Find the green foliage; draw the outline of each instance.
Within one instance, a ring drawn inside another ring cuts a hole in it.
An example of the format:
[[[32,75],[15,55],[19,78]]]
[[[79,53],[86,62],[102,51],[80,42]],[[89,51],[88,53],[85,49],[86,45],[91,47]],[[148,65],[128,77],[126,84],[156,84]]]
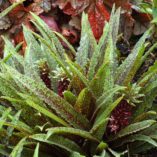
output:
[[[6,15],[12,10],[16,7],[24,2],[26,0],[19,0],[18,2],[14,3],[9,7],[4,10],[4,11],[0,13],[0,18],[4,17]]]
[[[23,28],[25,39],[27,43],[26,51],[24,56],[19,55],[19,45],[16,47],[4,36],[5,48],[4,58],[0,60],[0,100],[1,104],[0,109],[0,155],[4,155],[14,157],[26,157],[30,156],[37,157],[48,157],[52,155],[56,157],[66,156],[75,157],[93,156],[94,157],[118,157],[127,156],[129,152],[132,155],[138,152],[144,151],[141,147],[142,144],[146,150],[157,147],[156,125],[156,109],[154,103],[157,94],[157,61],[136,81],[135,78],[138,71],[144,62],[157,45],[155,42],[148,51],[146,41],[151,36],[152,28],[149,29],[139,40],[127,58],[120,64],[116,48],[116,44],[118,36],[120,9],[116,10],[113,8],[111,20],[105,24],[104,31],[101,38],[98,43],[94,37],[86,14],[82,13],[82,28],[80,45],[77,51],[72,46],[62,35],[49,29],[49,28],[39,17],[32,13],[31,14],[33,18],[32,22],[40,33],[38,34],[30,30],[25,25]],[[133,107],[134,114],[130,120],[130,124],[115,134],[108,134],[108,123],[112,113],[123,100]],[[65,78],[70,82],[62,97],[57,94],[58,81]],[[48,77],[53,88],[48,88],[45,81],[41,77],[41,71],[42,63],[46,63],[48,70]],[[59,40],[64,41],[69,49],[65,49]],[[62,74],[55,74],[58,69],[62,69]],[[56,79],[59,75],[62,79]],[[133,148],[137,145],[137,149]]]

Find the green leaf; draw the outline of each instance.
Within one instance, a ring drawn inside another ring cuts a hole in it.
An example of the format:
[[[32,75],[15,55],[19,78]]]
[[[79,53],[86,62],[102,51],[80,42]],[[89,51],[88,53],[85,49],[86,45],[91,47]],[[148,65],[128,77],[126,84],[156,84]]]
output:
[[[71,51],[75,57],[76,53],[76,52],[74,48],[63,35],[57,32],[53,31],[57,36],[63,40],[64,43],[65,41],[65,43]]]
[[[79,154],[81,153],[76,152],[72,152],[70,156],[71,157],[84,157],[86,156]]]
[[[18,2],[14,3],[10,6],[0,13],[0,19],[5,16],[11,11],[19,5],[23,3],[25,0],[19,0]]]
[[[130,135],[143,130],[150,127],[151,126],[157,122],[154,120],[144,120],[146,121],[139,122],[132,124],[131,124],[125,128],[123,129],[118,133],[117,134],[112,140],[119,138],[123,138],[122,137]]]
[[[100,39],[99,40],[97,50],[98,48],[99,55],[97,61],[98,59],[97,68],[99,71],[99,68],[102,64],[104,60],[105,51],[108,41],[108,37],[110,32],[110,28],[111,28],[109,24],[109,23],[106,22],[105,27],[104,25],[103,33]]]
[[[149,82],[145,88],[144,87],[142,92],[145,94],[150,92],[154,90],[152,89],[155,89],[157,86],[157,80],[153,80],[152,82]]]
[[[149,112],[145,112],[137,116],[134,120],[134,122],[138,122],[150,117],[151,116],[152,116],[156,117],[157,113],[154,111],[147,111]]]
[[[138,81],[139,86],[144,87],[146,84],[147,86],[147,82],[148,84],[150,80],[156,73],[157,75],[157,61],[155,61],[153,65],[149,67],[148,71],[144,73]]]
[[[6,66],[7,70],[12,76],[13,78],[17,83],[18,84],[22,85],[23,87],[27,89],[31,92],[35,94],[39,99],[43,101],[51,108],[56,111],[56,113],[60,116],[71,125],[72,125],[77,128],[87,128],[89,127],[89,123],[87,119],[83,116],[75,111],[73,107],[67,102],[55,93],[47,88],[47,87],[39,82],[37,82],[34,80],[19,73],[15,70],[10,67]]]
[[[73,74],[78,76],[82,82],[87,86],[85,87],[89,87],[89,82],[86,77],[76,66],[71,60],[67,57],[66,63],[67,61],[69,68]]]
[[[98,49],[99,53],[98,66],[96,67],[100,67],[102,64],[104,60],[105,50],[107,46],[108,42],[109,39],[111,38],[112,38],[113,48],[115,45],[117,40],[119,27],[120,11],[120,9],[117,9],[116,13],[115,10],[115,6],[113,6],[112,12],[111,14],[109,23],[106,23],[103,31],[103,34],[100,39],[98,43]],[[116,53],[113,54],[116,55]],[[110,38],[109,37],[110,35]]]
[[[102,65],[101,66],[96,74],[92,80],[91,82],[90,80],[90,88],[93,94],[96,98],[98,98],[102,95],[104,88],[104,84],[106,77],[106,69],[108,65],[107,64],[107,63]]]
[[[65,150],[69,151],[67,152],[72,152],[74,151],[82,153],[82,151],[80,147],[74,142],[64,137],[60,136],[54,135],[47,140],[46,139],[47,135],[45,134],[35,134],[31,136],[30,137],[29,135],[30,139],[38,140],[36,141],[47,143],[47,144],[57,146],[64,149]]]
[[[108,116],[109,117],[111,113],[114,109],[121,101],[123,98],[123,96],[119,98],[111,104],[106,107],[106,109],[105,109],[99,113],[98,113],[92,129],[90,130],[95,134],[93,135],[99,139],[102,139],[102,137],[106,129],[105,124],[107,124],[108,120]]]
[[[114,81],[115,81],[114,79],[115,73],[117,69],[117,59],[116,61],[117,54],[115,52],[114,47],[113,40],[111,36],[111,34],[109,34],[109,37],[107,47],[105,52],[104,63],[106,63],[108,65],[105,70],[106,70],[106,74],[105,77],[106,75],[104,82],[104,88],[103,92],[107,92],[109,90],[107,89],[112,89],[114,86]],[[111,102],[113,101],[111,96],[110,101]]]
[[[7,149],[5,145],[0,144],[0,155],[9,156],[10,149],[9,151],[8,147]]]
[[[39,157],[39,143],[37,143],[34,153],[33,157]]]
[[[115,157],[120,157],[125,154],[123,153],[119,153],[109,148],[108,147],[109,152]]]
[[[88,15],[84,13],[82,15],[82,23],[81,21],[82,25],[81,36],[80,45],[77,52],[76,57],[76,61],[85,71],[85,67],[87,66],[88,61],[91,57],[96,49],[96,41],[93,35],[88,19]]]
[[[28,99],[26,101],[27,104],[35,109],[46,116],[59,123],[63,125],[64,126],[69,126],[65,121],[51,112],[45,108],[39,105]]]
[[[95,155],[92,157],[111,157],[107,152],[106,150],[102,150],[104,151],[100,154],[102,155]]]
[[[53,127],[55,128],[51,128],[47,129],[48,133],[47,134],[47,139],[54,134],[60,134],[58,135],[62,134],[60,135],[64,134],[63,135],[65,134],[76,135],[92,141],[99,142],[96,138],[92,136],[89,132],[78,129],[76,129],[68,127]]]
[[[80,93],[78,97],[74,106],[74,107],[77,111],[81,113],[87,117],[89,116],[92,106],[91,107],[92,96],[88,89],[86,88],[84,88]]]
[[[109,23],[110,27],[110,32],[112,35],[113,43],[114,47],[116,44],[118,35],[120,22],[121,9],[119,7],[115,12],[115,6],[113,6],[111,15]]]
[[[71,91],[64,91],[63,95],[65,100],[71,104],[73,107],[75,105],[77,98]]]
[[[126,87],[119,86],[115,86],[114,88],[107,90],[104,94],[103,92],[102,96],[100,96],[97,100],[96,105],[97,103],[97,108],[100,109],[101,107],[104,108],[103,106],[107,107],[106,106],[105,104],[109,101],[110,98],[114,96],[114,94],[115,94],[126,89]]]
[[[7,128],[7,135],[5,139],[6,142],[4,143],[8,144],[8,142],[9,138],[13,135],[14,127],[11,127],[11,126]],[[17,112],[13,118],[11,122],[13,125],[17,125],[19,119],[22,111],[21,110]]]
[[[133,78],[135,74],[141,65],[142,60],[140,60],[144,52],[144,45],[145,41],[148,37],[151,31],[151,29],[147,30],[149,31],[146,31],[139,41],[138,41],[130,54],[120,66],[117,71],[117,74],[116,79],[117,77],[116,83],[119,84],[123,84],[128,85]]]
[[[46,40],[36,33],[33,32],[34,35],[38,38],[41,43],[42,46],[42,44],[45,45],[47,48],[47,50],[52,58],[59,66],[63,68],[63,69],[67,75],[67,77],[71,78],[71,75],[67,68],[67,64],[65,62],[65,58],[63,61],[63,58],[62,60],[60,56],[55,53],[55,51],[53,51],[52,47],[51,49],[51,44],[48,43],[47,40]]]
[[[42,19],[33,13],[31,11],[31,14],[37,24],[41,29],[42,27],[42,29],[47,35],[52,42],[55,47],[57,51],[57,53],[63,60],[64,58],[65,51],[61,43],[58,38],[57,38],[55,34],[47,25]]]
[[[157,142],[150,137],[145,135],[139,134],[134,134],[136,135],[132,135],[127,138],[126,137],[126,141],[124,138],[123,144],[125,144],[127,142],[141,141],[147,142],[148,143],[156,147],[157,147]]]
[[[24,138],[19,141],[19,142],[14,148],[10,155],[10,157],[21,157],[21,152],[22,154],[23,147],[26,141],[26,138]]]
[[[25,59],[29,61],[28,62],[31,62],[28,60],[31,60],[32,63],[33,61],[33,63],[42,58],[43,58],[44,54],[42,52],[41,48],[39,44],[33,35],[26,26],[23,26],[23,31],[24,35],[27,45],[28,45],[30,46],[29,51],[30,49],[29,53],[26,54]]]
[[[7,118],[11,111],[11,108],[7,108],[9,109],[6,109],[4,113],[3,113],[1,118],[0,119],[0,130],[1,130]]]
[[[99,115],[98,113],[98,115],[95,122],[94,126],[97,125],[99,125],[97,124],[103,120],[103,119],[108,118],[111,113],[114,109],[121,101],[123,99],[123,95],[122,97],[120,97],[115,101],[111,104],[107,106],[105,110],[100,112],[102,113]]]

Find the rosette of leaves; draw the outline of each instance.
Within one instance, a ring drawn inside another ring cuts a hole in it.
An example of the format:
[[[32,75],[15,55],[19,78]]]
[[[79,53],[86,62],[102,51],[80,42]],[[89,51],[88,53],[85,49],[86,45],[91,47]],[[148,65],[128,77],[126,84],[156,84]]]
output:
[[[4,57],[0,63],[0,93],[1,97],[0,116],[0,154],[5,156],[18,157],[38,156],[47,157],[51,156],[59,157],[63,156],[80,157],[87,156],[114,157],[126,156],[145,152],[157,146],[157,141],[156,130],[157,126],[156,121],[156,109],[154,101],[156,97],[157,83],[157,61],[135,82],[134,79],[136,73],[152,51],[157,45],[155,42],[148,51],[146,41],[151,35],[152,27],[141,37],[128,57],[121,63],[119,63],[116,47],[116,43],[118,34],[120,9],[116,11],[113,9],[110,21],[105,24],[103,34],[98,43],[94,38],[86,13],[82,17],[82,31],[80,45],[76,51],[62,35],[49,29],[47,25],[37,16],[32,13],[33,18],[32,23],[36,26],[41,34],[37,34],[23,25],[23,30],[27,46],[24,57],[18,54],[21,45],[14,46],[6,37],[3,37],[5,42]],[[133,108],[128,126],[123,126],[115,132],[108,131],[108,125],[115,110],[124,101]],[[68,87],[63,93],[63,98],[57,94],[58,81],[55,72],[58,67],[62,69],[62,72],[69,81]],[[66,49],[61,45],[60,39],[66,45]]]

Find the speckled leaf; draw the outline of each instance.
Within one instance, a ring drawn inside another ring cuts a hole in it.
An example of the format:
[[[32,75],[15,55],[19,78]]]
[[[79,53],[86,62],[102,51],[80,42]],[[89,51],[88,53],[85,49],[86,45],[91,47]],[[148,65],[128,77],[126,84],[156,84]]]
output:
[[[58,54],[59,54],[61,58],[64,58],[65,51],[61,43],[57,37],[56,36],[54,32],[53,34],[53,32],[47,25],[43,20],[33,13],[30,14],[33,16],[33,17],[38,26],[43,30],[52,42],[53,42]]]
[[[87,66],[87,63],[89,59],[90,59],[94,52],[96,48],[96,41],[93,35],[88,19],[88,15],[84,13],[82,15],[82,29],[81,36],[80,45],[77,52],[76,57],[76,61],[85,71],[85,66]]]
[[[14,148],[10,155],[10,157],[21,157],[21,155],[23,148],[24,143],[25,145],[26,139],[27,138],[24,138],[19,141],[19,142]]]
[[[88,132],[86,131],[81,130],[67,127],[53,127],[55,128],[51,128],[47,129],[48,133],[47,131],[47,139],[49,139],[49,137],[55,134],[63,135],[66,134],[74,135],[90,140],[96,142],[98,142],[98,140]]]
[[[3,12],[0,13],[0,19],[6,15],[16,7],[20,4],[21,4],[26,0],[19,0],[18,2],[14,3],[3,11]]]
[[[34,153],[33,157],[39,157],[39,143],[37,143]]]
[[[8,116],[11,111],[11,108],[7,108],[9,109],[6,109],[2,115],[2,117],[0,119],[0,130],[1,130]]]
[[[137,43],[130,54],[120,66],[117,71],[116,82],[117,83],[121,85],[122,84],[126,84],[126,85],[131,81],[132,81],[133,78],[135,74],[140,66],[142,61],[139,60],[142,56],[144,52],[144,45],[145,41],[148,37],[150,33],[151,29],[149,29],[141,38]]]
[[[77,98],[71,91],[65,91],[63,94],[65,100],[71,104],[73,107],[75,105]]]
[[[125,128],[120,131],[112,140],[114,140],[118,138],[120,138],[133,134],[141,131],[145,129],[150,127],[151,126],[157,122],[154,120],[144,120],[146,121],[139,122],[132,124],[131,124]]]
[[[73,152],[74,151],[82,153],[81,148],[74,142],[68,139],[61,136],[55,135],[54,135],[47,140],[46,139],[47,135],[45,134],[35,134],[31,136],[30,137],[30,138],[40,142],[48,143],[47,144],[56,146],[62,148],[67,151],[69,152]]]
[[[80,113],[81,113],[87,117],[89,116],[91,109],[92,105],[91,107],[92,102],[91,104],[92,99],[92,95],[91,94],[87,88],[86,88],[82,90],[78,96],[78,97],[74,106],[75,109]]]
[[[29,91],[34,93],[39,99],[43,101],[51,107],[52,109],[56,111],[56,113],[60,116],[71,125],[77,128],[87,128],[89,127],[89,123],[87,119],[83,116],[75,111],[73,107],[66,101],[60,97],[55,93],[47,88],[46,87],[46,86],[34,80],[19,73],[15,70],[10,67],[6,66],[7,70],[10,74],[12,74],[13,79],[18,83],[16,84],[21,84],[23,87],[28,89]]]

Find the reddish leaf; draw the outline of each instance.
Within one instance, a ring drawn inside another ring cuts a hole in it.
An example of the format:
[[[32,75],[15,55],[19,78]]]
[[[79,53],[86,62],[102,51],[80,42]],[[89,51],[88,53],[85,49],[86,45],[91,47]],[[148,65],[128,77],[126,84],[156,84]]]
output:
[[[141,13],[137,10],[133,9],[132,14],[132,16],[133,18],[141,23],[151,22],[150,21],[152,20],[152,16],[149,14],[145,13]]]
[[[72,15],[75,16],[82,12],[89,4],[89,0],[65,0],[67,1],[63,0],[57,0],[56,4],[58,5],[61,10],[63,10],[64,13],[68,15]]]
[[[133,32],[133,29],[135,21],[132,17],[131,14],[130,14],[126,12],[125,13],[121,15],[120,27],[120,31],[124,34],[124,38],[127,40],[130,38]]]
[[[105,7],[102,0],[99,0],[96,4],[92,3],[94,4],[91,4],[88,10],[88,16],[91,27],[94,35],[97,40],[99,39],[102,34],[104,25],[106,20],[107,21],[108,21],[110,17],[110,15],[106,8]]]
[[[74,44],[78,41],[79,37],[79,35],[77,31],[72,27],[68,26],[62,26],[62,34],[65,38],[66,36],[66,38],[70,43]]]
[[[105,5],[109,6],[111,9],[114,3],[116,6],[116,7],[120,7],[128,11],[132,10],[131,9],[131,3],[129,3],[129,0],[106,0],[104,1]]]
[[[54,31],[60,32],[60,30],[57,23],[53,17],[52,16],[48,16],[40,15],[40,19],[41,17],[47,25]]]
[[[24,37],[23,32],[24,31],[20,30],[21,31],[15,34],[14,35],[13,37],[14,41],[13,41],[15,45],[16,45],[21,42],[23,42],[22,47],[22,52],[20,53],[24,54],[26,46],[27,45]]]

